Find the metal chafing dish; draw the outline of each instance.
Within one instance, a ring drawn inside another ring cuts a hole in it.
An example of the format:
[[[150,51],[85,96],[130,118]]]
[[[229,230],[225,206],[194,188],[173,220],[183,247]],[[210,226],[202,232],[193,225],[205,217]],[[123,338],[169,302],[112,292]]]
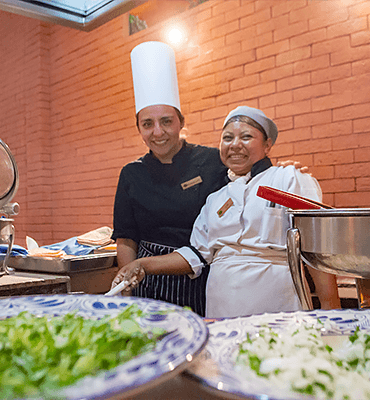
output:
[[[87,271],[110,268],[113,266],[116,258],[116,252],[111,253],[93,254],[64,258],[54,258],[56,259],[37,257],[15,256],[10,257],[9,260],[8,265],[18,270],[34,271],[52,273],[73,273]]]
[[[370,308],[370,209],[362,209],[328,209],[306,210],[289,210],[288,212],[292,217],[292,227],[288,230],[287,241],[288,260],[294,283],[302,304],[307,309],[313,308],[310,302],[310,294],[305,283],[302,261],[313,268],[337,275],[356,278],[356,283],[359,306],[363,308]]]
[[[0,277],[11,272],[8,267],[8,262],[14,242],[14,231],[13,220],[10,216],[18,214],[19,210],[19,205],[16,203],[10,203],[18,188],[19,182],[17,165],[13,156],[8,146],[0,139],[0,215],[2,216],[0,219],[0,244],[6,244],[8,245],[6,254],[0,266]]]

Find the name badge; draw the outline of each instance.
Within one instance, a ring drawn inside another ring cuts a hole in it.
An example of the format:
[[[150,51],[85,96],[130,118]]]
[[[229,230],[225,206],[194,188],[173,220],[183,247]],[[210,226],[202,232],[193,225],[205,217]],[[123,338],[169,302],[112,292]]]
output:
[[[218,211],[217,210],[217,215],[220,217],[222,217],[230,207],[234,204],[231,198],[230,197]]]
[[[198,184],[202,183],[202,179],[201,176],[198,176],[194,178],[181,184],[182,189],[185,190],[189,188]]]

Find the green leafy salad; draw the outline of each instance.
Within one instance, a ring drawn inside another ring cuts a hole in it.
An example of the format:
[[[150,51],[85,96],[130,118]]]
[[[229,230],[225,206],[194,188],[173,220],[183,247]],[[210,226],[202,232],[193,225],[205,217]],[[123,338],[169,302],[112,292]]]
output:
[[[238,370],[249,379],[252,375],[268,379],[269,383],[281,392],[296,392],[313,396],[318,399],[353,400],[370,400],[370,335],[357,329],[353,335],[345,338],[337,349],[333,350],[329,340],[324,341],[318,329],[313,327],[303,327],[282,333],[267,329],[262,329],[255,335],[248,335],[246,340],[240,344],[236,362]]]
[[[86,319],[74,313],[52,317],[48,316],[38,317],[27,312],[23,312],[16,316],[0,321],[0,399],[6,399],[32,397],[56,398],[55,393],[60,393],[60,388],[74,383],[86,375],[95,375],[102,370],[108,370],[128,361],[134,357],[152,349],[158,337],[164,334],[164,330],[158,328],[150,332],[146,332],[136,321],[144,313],[135,305],[131,305],[115,316],[107,316],[98,320]]]

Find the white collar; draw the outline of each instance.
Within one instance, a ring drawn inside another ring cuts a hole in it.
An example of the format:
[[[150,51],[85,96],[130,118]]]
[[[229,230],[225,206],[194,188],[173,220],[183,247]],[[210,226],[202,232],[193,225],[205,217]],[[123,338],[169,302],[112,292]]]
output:
[[[233,182],[239,179],[240,178],[244,178],[240,180],[244,183],[246,183],[251,177],[251,172],[249,172],[245,175],[240,176],[238,175],[237,175],[229,169],[227,173],[228,173],[228,175],[229,179]]]

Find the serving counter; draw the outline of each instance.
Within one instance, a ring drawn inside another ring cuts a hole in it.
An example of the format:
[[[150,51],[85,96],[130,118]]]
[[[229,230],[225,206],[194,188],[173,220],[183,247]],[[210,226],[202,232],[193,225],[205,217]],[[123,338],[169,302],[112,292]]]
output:
[[[69,291],[74,292],[82,292],[88,294],[103,294],[110,290],[111,283],[118,271],[116,257],[116,253],[108,253],[106,254],[94,254],[81,256],[77,256],[64,259],[50,259],[35,257],[14,256],[9,258],[8,266],[16,270],[17,274],[27,272],[31,277],[41,273],[47,278],[52,276],[56,279],[69,278]]]
[[[18,272],[14,272],[16,273],[0,276],[0,297],[29,295],[40,294],[58,294],[69,293],[71,290],[70,278],[68,276],[36,273]]]

